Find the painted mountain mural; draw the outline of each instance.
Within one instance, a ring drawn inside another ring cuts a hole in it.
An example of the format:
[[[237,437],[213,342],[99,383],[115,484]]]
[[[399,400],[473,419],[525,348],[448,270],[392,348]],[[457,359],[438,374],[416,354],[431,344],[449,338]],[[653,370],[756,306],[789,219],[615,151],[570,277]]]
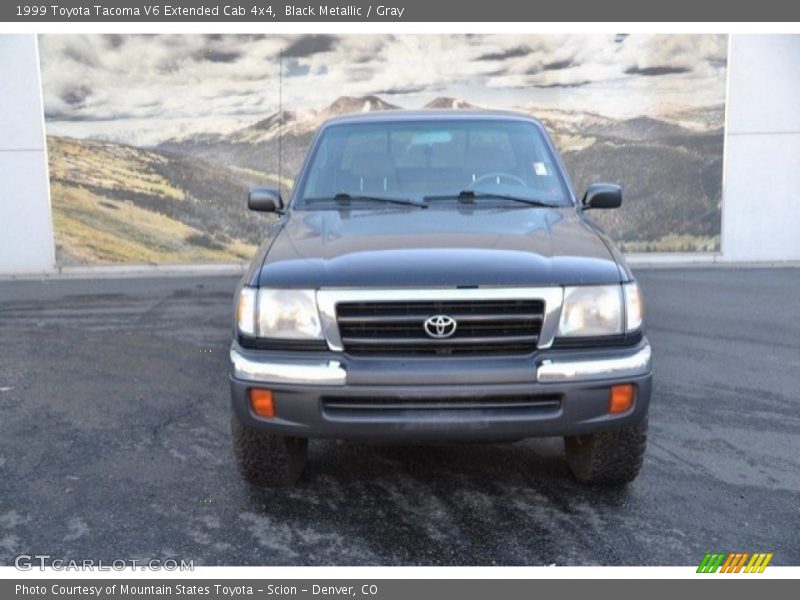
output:
[[[120,73],[119,62],[108,67],[103,78],[88,77],[82,87],[70,86],[54,66],[83,61],[90,70],[107,59],[100,51],[172,52],[162,36],[121,36],[111,43],[106,36],[44,36],[41,40],[52,198],[58,257],[62,264],[240,261],[248,259],[274,217],[249,213],[245,207],[246,190],[252,185],[278,185],[287,195],[316,128],[326,119],[341,114],[402,108],[450,110],[497,108],[527,113],[542,120],[563,155],[579,195],[593,181],[613,181],[623,185],[625,201],[621,211],[599,211],[592,215],[627,252],[715,251],[719,242],[723,144],[725,59],[718,36],[642,36],[635,47],[657,55],[645,61],[626,50],[630,35],[592,41],[591,47],[617,49],[597,65],[595,56],[576,51],[570,60],[555,61],[561,47],[546,36],[524,36],[515,47],[495,36],[406,36],[392,40],[365,35],[359,43],[364,55],[357,54],[348,38],[325,36],[292,36],[243,40],[241,36],[221,36],[228,49],[224,53],[216,40],[202,39],[208,49],[191,53],[186,62],[153,63],[150,76]],[[395,54],[398,43],[412,53],[443,37],[471,56],[470,64],[450,67],[437,84],[422,63],[410,66],[403,54]],[[278,66],[269,54],[256,93],[240,97],[235,89],[217,90],[232,79],[219,65],[256,75],[259,63],[248,56],[266,42],[271,50],[284,48]],[[368,87],[351,73],[351,86],[340,85],[343,71],[359,71],[369,82],[369,66],[377,59],[367,49],[389,54],[398,76]],[[316,82],[312,96],[329,96],[314,106],[292,87]],[[122,100],[112,80],[127,77],[127,95],[139,100]],[[351,89],[365,93],[336,96],[330,89]],[[573,50],[586,50],[584,41],[573,39]],[[182,89],[185,109],[171,94]],[[206,72],[206,86],[196,86],[196,77]],[[283,85],[282,97],[276,98],[275,80]],[[206,71],[193,72],[198,61],[207,65]],[[487,64],[495,75],[480,72]],[[142,87],[145,77],[154,88]]]

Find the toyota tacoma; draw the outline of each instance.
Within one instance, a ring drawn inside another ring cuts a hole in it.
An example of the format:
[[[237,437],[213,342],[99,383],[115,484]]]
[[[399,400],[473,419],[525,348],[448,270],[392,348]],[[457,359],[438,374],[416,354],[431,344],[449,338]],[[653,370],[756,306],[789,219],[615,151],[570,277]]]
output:
[[[331,118],[316,131],[287,203],[274,188],[252,188],[248,196],[249,209],[279,214],[236,292],[231,380],[233,448],[242,477],[254,485],[287,485],[298,479],[306,463],[310,438],[440,442],[453,440],[508,441],[538,436],[563,436],[567,464],[578,481],[619,486],[634,480],[643,462],[651,387],[651,350],[643,329],[643,306],[640,290],[620,252],[586,213],[620,207],[622,194],[617,184],[592,184],[579,201],[560,157],[541,123],[526,115],[489,111],[388,111]]]

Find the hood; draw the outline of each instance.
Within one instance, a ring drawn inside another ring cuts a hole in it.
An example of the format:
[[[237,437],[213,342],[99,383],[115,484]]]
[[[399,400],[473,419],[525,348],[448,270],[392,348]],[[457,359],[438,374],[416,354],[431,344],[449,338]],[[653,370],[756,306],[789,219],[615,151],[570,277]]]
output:
[[[569,284],[602,284],[622,281],[620,269],[600,235],[572,208],[458,208],[433,206],[425,211],[411,206],[362,210],[333,210],[291,211],[269,249],[258,277],[259,285],[273,287],[388,287],[523,286]]]

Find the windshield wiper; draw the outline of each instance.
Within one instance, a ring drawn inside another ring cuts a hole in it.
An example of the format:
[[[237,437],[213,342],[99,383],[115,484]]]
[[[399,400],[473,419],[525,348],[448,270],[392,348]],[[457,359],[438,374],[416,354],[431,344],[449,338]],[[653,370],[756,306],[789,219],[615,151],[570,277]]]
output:
[[[532,198],[527,198],[507,194],[488,192],[477,192],[473,190],[462,190],[456,194],[452,194],[425,196],[423,201],[438,200],[456,199],[462,202],[471,202],[478,198],[498,199],[514,201],[540,207],[557,207],[562,205],[558,204],[550,203]]]
[[[303,198],[303,202],[313,203],[317,202],[332,201],[342,205],[347,205],[354,201],[364,200],[369,201],[383,202],[403,205],[416,206],[423,208],[429,207],[424,201],[415,200],[410,198],[404,198],[355,194],[343,193],[337,193],[334,197]]]

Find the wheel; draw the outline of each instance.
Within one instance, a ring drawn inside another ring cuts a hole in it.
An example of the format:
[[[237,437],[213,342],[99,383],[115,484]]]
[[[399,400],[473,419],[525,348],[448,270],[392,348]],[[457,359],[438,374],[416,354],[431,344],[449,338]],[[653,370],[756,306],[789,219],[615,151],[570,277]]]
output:
[[[308,442],[307,438],[285,437],[245,427],[233,416],[231,426],[234,453],[239,471],[244,479],[249,483],[256,486],[275,487],[292,485],[300,476],[307,462]]]
[[[620,429],[581,436],[564,437],[567,463],[576,479],[585,483],[615,486],[619,486],[629,483],[635,479],[642,465],[646,446],[648,424],[646,419],[638,424]]]

